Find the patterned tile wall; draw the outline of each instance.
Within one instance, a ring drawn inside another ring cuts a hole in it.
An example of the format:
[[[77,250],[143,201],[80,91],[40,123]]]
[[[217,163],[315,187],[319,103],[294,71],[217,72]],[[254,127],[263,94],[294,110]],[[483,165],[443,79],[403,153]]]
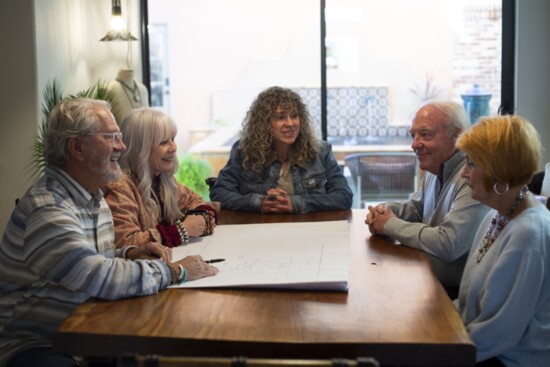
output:
[[[388,87],[342,87],[340,88],[328,88],[327,93],[328,98],[327,113],[327,132],[328,138],[335,138],[345,143],[361,143],[362,138],[407,137],[408,128],[404,126],[388,126]],[[301,96],[309,111],[316,126],[320,126],[320,88],[296,88],[295,91]]]

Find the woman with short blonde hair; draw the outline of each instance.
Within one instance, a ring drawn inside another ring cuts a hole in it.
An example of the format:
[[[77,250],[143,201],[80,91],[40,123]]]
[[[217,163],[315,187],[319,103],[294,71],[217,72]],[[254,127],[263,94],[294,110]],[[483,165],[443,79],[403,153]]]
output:
[[[473,198],[492,208],[478,229],[464,271],[458,298],[454,302],[477,348],[477,360],[483,366],[547,366],[550,361],[550,236],[550,212],[527,189],[527,185],[538,168],[541,148],[540,139],[534,127],[524,118],[517,116],[484,117],[460,136],[456,144],[466,155],[467,163],[461,174],[471,188]]]

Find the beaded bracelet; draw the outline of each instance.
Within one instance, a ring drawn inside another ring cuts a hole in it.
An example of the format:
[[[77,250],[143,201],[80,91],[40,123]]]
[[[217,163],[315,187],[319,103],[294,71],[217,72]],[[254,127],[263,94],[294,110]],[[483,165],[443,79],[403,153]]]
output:
[[[188,243],[189,241],[189,236],[187,231],[181,220],[177,219],[175,224],[176,224],[180,238],[181,244]]]
[[[174,284],[179,281],[177,280],[179,279],[177,271],[175,267],[170,264],[167,263],[167,265],[170,271],[170,285]]]
[[[205,222],[205,228],[201,236],[205,236],[209,235],[213,233],[213,228],[211,220],[213,214],[211,214],[212,212],[208,210],[202,209],[194,209],[190,210],[187,210],[185,213],[186,216],[191,215],[201,215],[203,218]],[[214,217],[215,219],[215,214]]]
[[[181,264],[177,264],[179,268],[179,275],[177,269],[177,268],[172,265],[167,263],[168,268],[169,267],[171,279],[170,280],[170,285],[187,281],[187,269],[182,266]]]
[[[206,236],[212,234],[213,231],[211,221],[209,212],[207,212],[202,214],[203,218],[205,221],[205,228],[203,232],[202,236]]]

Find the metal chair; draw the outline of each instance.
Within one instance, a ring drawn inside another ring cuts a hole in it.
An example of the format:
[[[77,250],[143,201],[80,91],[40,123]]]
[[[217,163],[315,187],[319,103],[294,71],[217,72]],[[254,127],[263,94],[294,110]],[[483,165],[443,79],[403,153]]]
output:
[[[205,183],[206,183],[209,189],[209,193],[210,192],[216,181],[217,177],[209,177],[205,179]]]
[[[355,183],[357,206],[360,207],[364,201],[394,200],[407,199],[409,194],[417,190],[418,184],[418,168],[416,156],[413,152],[366,152],[345,156],[345,162]]]
[[[537,195],[541,195],[542,184],[544,179],[545,171],[542,171],[535,173],[528,185],[529,190],[533,193]]]

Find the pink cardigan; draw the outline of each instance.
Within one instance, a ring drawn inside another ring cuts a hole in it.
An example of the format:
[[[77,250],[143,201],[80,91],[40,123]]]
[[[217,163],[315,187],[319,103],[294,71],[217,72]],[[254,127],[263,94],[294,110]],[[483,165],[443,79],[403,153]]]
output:
[[[118,180],[111,183],[103,190],[108,204],[112,212],[115,230],[115,243],[117,247],[132,245],[138,246],[151,242],[157,242],[162,243],[162,238],[159,232],[156,228],[156,222],[152,227],[148,228],[147,224],[151,221],[150,215],[146,210],[141,196],[135,183],[129,176],[126,175]],[[190,189],[178,183],[179,208],[183,211],[195,208],[200,205],[204,205],[205,203],[201,196]]]

